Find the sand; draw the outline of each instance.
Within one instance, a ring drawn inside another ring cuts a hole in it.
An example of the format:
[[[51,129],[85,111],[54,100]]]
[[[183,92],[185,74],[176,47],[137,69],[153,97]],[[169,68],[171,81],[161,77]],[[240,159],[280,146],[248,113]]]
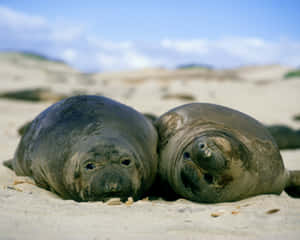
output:
[[[150,201],[146,199],[130,204],[109,205],[101,202],[80,203],[70,200],[63,200],[54,194],[36,186],[30,178],[17,176],[1,164],[0,169],[0,240],[25,239],[62,239],[67,240],[92,239],[225,239],[300,239],[300,199],[293,199],[283,192],[280,196],[274,195],[263,195],[231,203],[211,204],[199,204],[182,199],[172,202],[161,200]],[[179,94],[190,95],[197,101],[221,104],[244,112],[267,124],[286,124],[294,128],[300,128],[300,122],[294,121],[293,116],[300,113],[300,79],[285,80],[283,76],[290,68],[275,65],[269,66],[254,66],[228,70],[182,70],[150,69],[119,73],[83,74],[64,64],[30,59],[17,55],[6,57],[0,56],[0,75],[1,81],[0,92],[11,90],[39,87],[46,87],[57,93],[69,94],[80,93],[101,94],[123,102],[142,112],[153,113],[159,115],[173,107],[190,102],[173,97]],[[19,141],[17,129],[26,122],[32,119],[53,102],[40,102],[36,103],[4,99],[0,99],[0,162],[12,157]],[[287,150],[281,152],[287,169],[300,169],[300,150]],[[166,95],[173,96],[166,99]]]

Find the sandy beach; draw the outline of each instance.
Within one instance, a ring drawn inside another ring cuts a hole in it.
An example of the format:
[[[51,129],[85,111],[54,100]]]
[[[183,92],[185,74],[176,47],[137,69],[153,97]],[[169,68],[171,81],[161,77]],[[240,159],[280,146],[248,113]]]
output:
[[[68,240],[91,239],[214,239],[300,239],[300,199],[291,198],[284,192],[280,195],[262,195],[232,203],[210,204],[199,204],[182,199],[172,202],[161,200],[150,201],[146,199],[129,204],[117,203],[112,205],[100,202],[79,203],[71,200],[63,200],[54,194],[38,187],[30,178],[16,176],[14,172],[0,164],[0,240],[23,239],[61,239]],[[0,93],[25,89],[44,88],[54,93],[69,96],[79,94],[97,94],[109,97],[131,106],[141,112],[159,115],[176,106],[190,102],[210,102],[233,108],[248,114],[265,124],[284,124],[296,129],[300,129],[300,121],[293,120],[294,116],[300,113],[300,78],[285,79],[284,75],[293,69],[281,65],[250,66],[225,70],[215,70],[206,68],[173,70],[160,68],[112,73],[98,73],[88,74],[82,73],[60,62],[43,61],[17,54],[0,54]],[[50,97],[47,101],[33,102],[0,98],[0,163],[12,157],[19,141],[18,129],[54,102]],[[300,149],[281,151],[285,166],[289,169],[300,169]]]

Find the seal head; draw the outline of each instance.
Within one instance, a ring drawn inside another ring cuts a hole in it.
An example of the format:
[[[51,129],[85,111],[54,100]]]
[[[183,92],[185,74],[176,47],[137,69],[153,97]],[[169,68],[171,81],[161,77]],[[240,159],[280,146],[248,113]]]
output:
[[[105,201],[110,198],[114,197],[118,197],[124,200],[131,196],[135,199],[139,198],[141,193],[140,190],[143,176],[140,174],[142,162],[138,155],[134,152],[134,148],[127,143],[126,140],[102,137],[101,139],[89,139],[75,147],[76,151],[66,163],[63,171],[64,173],[64,182],[73,198],[81,197],[77,200],[90,201],[100,200]],[[95,144],[89,143],[94,140]]]
[[[177,190],[177,192],[191,200],[203,202],[214,202],[218,199],[225,197],[228,193],[227,189],[232,187],[232,182],[240,177],[240,173],[247,171],[247,150],[244,145],[235,139],[225,134],[214,131],[209,131],[198,135],[198,136],[193,139],[182,149],[178,153],[175,158],[177,158],[176,162],[173,166],[173,185]],[[246,178],[245,174],[242,178]],[[226,196],[227,199],[231,196]]]

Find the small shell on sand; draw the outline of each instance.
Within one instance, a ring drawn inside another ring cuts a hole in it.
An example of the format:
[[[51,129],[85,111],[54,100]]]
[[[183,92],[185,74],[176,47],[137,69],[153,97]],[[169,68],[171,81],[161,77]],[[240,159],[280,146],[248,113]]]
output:
[[[13,185],[24,184],[25,183],[34,185],[36,184],[32,181],[27,179],[16,179],[15,181],[14,179]]]
[[[219,211],[211,213],[211,216],[216,218],[217,217],[218,217],[224,214],[226,212],[223,210],[219,210]]]
[[[132,197],[129,197],[127,201],[125,203],[127,206],[132,205],[134,201]]]
[[[236,215],[240,213],[240,211],[237,211],[235,210],[231,212],[232,215]]]
[[[276,213],[280,211],[280,209],[273,209],[269,210],[265,213],[268,214],[272,214]]]
[[[19,188],[12,186],[7,186],[7,189],[14,190],[19,192],[23,192],[23,190]]]
[[[122,200],[121,202],[120,198],[113,198],[109,199],[106,203],[106,205],[122,205]]]

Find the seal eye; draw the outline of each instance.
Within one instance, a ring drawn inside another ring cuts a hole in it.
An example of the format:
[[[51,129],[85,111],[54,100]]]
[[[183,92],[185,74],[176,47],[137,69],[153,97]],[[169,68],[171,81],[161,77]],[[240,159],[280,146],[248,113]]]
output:
[[[204,178],[205,180],[208,184],[212,184],[213,182],[213,176],[209,174],[204,174]]]
[[[204,149],[205,148],[205,144],[203,143],[202,143],[199,145],[200,149]]]
[[[127,159],[123,159],[121,162],[122,165],[129,166],[131,162],[131,160],[126,158]]]
[[[186,159],[190,159],[190,153],[188,152],[184,152],[183,156],[185,160]]]
[[[88,163],[85,167],[85,169],[90,170],[94,169],[95,167],[96,166],[92,163]]]

